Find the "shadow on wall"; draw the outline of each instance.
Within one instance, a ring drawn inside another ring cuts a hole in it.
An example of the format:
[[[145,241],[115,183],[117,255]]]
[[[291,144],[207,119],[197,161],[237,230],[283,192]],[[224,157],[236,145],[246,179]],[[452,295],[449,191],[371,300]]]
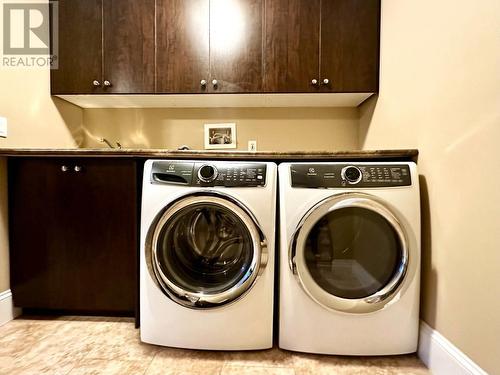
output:
[[[360,110],[359,127],[358,141],[361,149],[363,150],[366,139],[368,133],[369,127],[372,122],[372,120],[378,100],[378,95],[374,95],[361,104]]]
[[[429,325],[434,326],[436,318],[437,284],[437,274],[436,270],[432,268],[432,240],[430,203],[428,185],[425,176],[421,175],[419,177],[420,189],[421,211],[421,267],[422,265],[421,274],[420,315]],[[424,316],[426,312],[431,312],[431,316]]]
[[[70,133],[75,142],[75,146],[79,148],[83,146],[85,141],[85,137],[83,125],[83,110],[79,107],[68,102],[62,99],[52,96],[51,99],[55,106],[63,121]]]

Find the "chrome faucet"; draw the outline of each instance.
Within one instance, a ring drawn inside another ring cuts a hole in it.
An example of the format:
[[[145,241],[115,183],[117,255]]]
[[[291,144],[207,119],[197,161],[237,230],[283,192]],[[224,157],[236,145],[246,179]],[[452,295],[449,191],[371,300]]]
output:
[[[99,138],[99,142],[104,143],[106,143],[109,148],[114,149],[115,147],[105,138]],[[122,149],[122,146],[117,140],[116,145],[118,149]]]

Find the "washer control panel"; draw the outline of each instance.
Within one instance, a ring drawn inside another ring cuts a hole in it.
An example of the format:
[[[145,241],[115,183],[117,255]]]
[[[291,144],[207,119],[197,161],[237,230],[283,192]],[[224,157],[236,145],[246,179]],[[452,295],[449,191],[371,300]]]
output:
[[[233,187],[252,187],[265,186],[266,182],[266,164],[262,163],[244,162],[199,162],[167,161],[154,161],[151,174],[151,182],[157,184],[168,184],[210,187],[218,186]]]
[[[291,175],[292,187],[319,188],[365,188],[411,186],[411,180],[410,169],[408,165],[400,164],[344,164],[336,163],[334,164],[323,163],[319,164],[291,164]]]

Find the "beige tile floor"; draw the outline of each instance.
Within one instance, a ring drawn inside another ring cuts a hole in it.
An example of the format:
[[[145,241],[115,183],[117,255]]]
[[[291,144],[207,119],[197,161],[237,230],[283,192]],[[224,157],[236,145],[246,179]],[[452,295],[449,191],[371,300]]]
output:
[[[415,355],[384,357],[347,357],[301,354],[274,349],[262,351],[246,352],[217,352],[185,350],[159,347],[141,343],[139,339],[139,331],[134,328],[133,321],[128,318],[66,317],[37,318],[33,317],[16,319],[0,327],[0,374],[16,375],[21,374],[68,374],[75,375],[100,374],[133,375],[137,374],[156,375],[237,375],[298,375],[375,374],[379,375],[392,374],[430,374]]]

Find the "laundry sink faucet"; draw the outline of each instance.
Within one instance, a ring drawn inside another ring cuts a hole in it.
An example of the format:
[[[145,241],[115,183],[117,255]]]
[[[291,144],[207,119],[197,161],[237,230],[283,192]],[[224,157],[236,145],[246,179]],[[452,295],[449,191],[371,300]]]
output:
[[[102,143],[105,143],[109,148],[113,149],[115,148],[106,138],[102,138],[102,137],[98,140]],[[116,146],[118,149],[122,149],[122,146],[120,142],[116,141]]]

